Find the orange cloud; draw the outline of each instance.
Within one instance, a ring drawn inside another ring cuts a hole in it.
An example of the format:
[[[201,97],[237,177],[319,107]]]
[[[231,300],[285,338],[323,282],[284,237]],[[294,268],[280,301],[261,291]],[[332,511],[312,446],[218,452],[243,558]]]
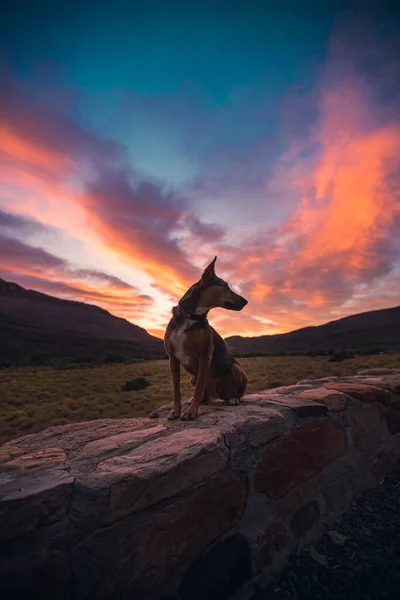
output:
[[[168,245],[160,252],[158,245],[158,237],[160,233],[157,229],[151,230],[142,229],[131,226],[125,221],[123,213],[120,221],[112,217],[115,206],[115,200],[112,195],[108,196],[110,219],[100,216],[97,211],[99,207],[98,198],[93,195],[81,197],[81,205],[86,211],[87,216],[93,230],[101,240],[108,250],[129,263],[140,268],[149,275],[163,292],[183,295],[187,288],[192,282],[187,275],[188,267],[183,254],[179,257],[179,249],[175,249],[176,256],[169,257]],[[135,207],[125,206],[128,216],[130,210],[135,211]],[[185,266],[181,272],[179,269],[179,263]]]
[[[271,292],[272,288],[266,284],[262,283],[256,283],[252,290],[251,290],[250,294],[259,301],[260,301],[264,300],[267,295]]]
[[[13,130],[10,124],[0,123],[0,151],[7,157],[13,160],[18,160],[20,166],[35,167],[45,172],[50,172],[53,177],[62,176],[73,167],[74,161],[68,156],[66,156],[52,148],[52,149],[47,148],[36,139],[32,140]]]
[[[100,271],[85,269],[75,269],[65,260],[55,256],[40,248],[30,246],[18,240],[0,234],[0,276],[10,281],[15,281],[24,286],[32,286],[33,289],[67,299],[94,303],[114,313],[129,319],[140,319],[151,307],[154,301],[148,296],[140,293],[138,289],[116,277]]]
[[[301,253],[301,260],[309,263],[329,256],[331,261],[339,261],[345,271],[353,269],[372,269],[378,257],[370,250],[376,240],[385,237],[387,228],[391,226],[400,212],[398,200],[385,184],[391,162],[400,152],[400,125],[396,124],[363,131],[359,114],[366,112],[361,95],[357,90],[340,88],[329,92],[323,98],[323,122],[316,136],[322,147],[322,152],[315,168],[303,181],[298,182],[298,188],[312,190],[308,195],[303,196],[299,206],[287,228],[292,231],[300,227],[307,238]]]

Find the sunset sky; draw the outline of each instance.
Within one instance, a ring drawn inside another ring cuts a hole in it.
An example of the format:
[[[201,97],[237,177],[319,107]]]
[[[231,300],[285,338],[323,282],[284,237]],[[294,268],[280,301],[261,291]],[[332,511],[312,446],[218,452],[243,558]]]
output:
[[[161,338],[172,307],[215,255],[217,273],[250,301],[241,314],[215,309],[209,319],[223,335],[255,335],[279,333],[359,312],[400,305],[400,19],[391,9],[374,8],[369,3],[236,0],[54,1],[14,0],[0,20],[0,277],[52,295],[96,304],[145,328]]]

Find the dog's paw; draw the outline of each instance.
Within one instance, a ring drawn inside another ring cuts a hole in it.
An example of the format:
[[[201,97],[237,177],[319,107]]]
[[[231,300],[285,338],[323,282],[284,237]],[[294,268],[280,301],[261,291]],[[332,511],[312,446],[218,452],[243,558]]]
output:
[[[193,417],[190,412],[189,414],[185,414],[180,417],[180,420],[185,422],[186,421],[190,421],[194,420],[194,417]]]
[[[184,412],[180,419],[182,421],[190,421],[196,419],[197,415],[197,412],[194,416],[191,407]]]
[[[172,410],[168,415],[167,419],[170,420],[176,420],[180,418],[180,413],[175,411],[176,410]]]
[[[240,404],[240,402],[239,398],[232,398],[228,400],[228,405],[232,406],[236,406]]]

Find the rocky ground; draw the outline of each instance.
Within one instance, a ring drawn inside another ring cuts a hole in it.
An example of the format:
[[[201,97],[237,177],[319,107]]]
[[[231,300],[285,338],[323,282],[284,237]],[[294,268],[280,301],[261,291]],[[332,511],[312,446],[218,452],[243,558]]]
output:
[[[312,547],[303,551],[300,556],[293,556],[278,581],[267,588],[256,593],[251,600],[394,600],[400,598],[400,468],[395,472],[390,474],[378,488],[366,492],[360,500],[352,504],[351,509],[332,526],[319,542]]]

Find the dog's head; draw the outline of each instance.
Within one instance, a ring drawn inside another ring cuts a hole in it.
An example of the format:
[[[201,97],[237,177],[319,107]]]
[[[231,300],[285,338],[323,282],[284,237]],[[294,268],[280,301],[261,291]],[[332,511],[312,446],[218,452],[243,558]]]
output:
[[[190,288],[181,301],[181,305],[196,304],[189,310],[198,312],[199,314],[204,313],[213,308],[220,307],[228,310],[241,311],[248,302],[246,299],[231,290],[227,282],[226,282],[215,274],[215,264],[217,257],[215,257],[213,261],[207,266],[202,275],[201,279]]]

